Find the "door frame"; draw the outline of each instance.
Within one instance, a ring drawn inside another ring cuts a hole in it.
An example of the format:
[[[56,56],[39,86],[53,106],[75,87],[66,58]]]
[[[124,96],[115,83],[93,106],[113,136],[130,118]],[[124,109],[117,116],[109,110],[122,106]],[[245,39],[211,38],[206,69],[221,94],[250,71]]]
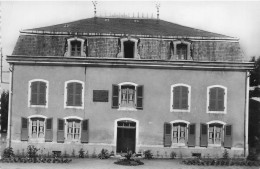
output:
[[[114,144],[117,149],[117,122],[120,121],[125,120],[132,121],[136,123],[136,128],[135,143],[135,152],[137,152],[137,146],[139,138],[139,121],[131,118],[118,118],[120,119],[116,119],[114,123]],[[116,151],[115,152],[116,154]]]

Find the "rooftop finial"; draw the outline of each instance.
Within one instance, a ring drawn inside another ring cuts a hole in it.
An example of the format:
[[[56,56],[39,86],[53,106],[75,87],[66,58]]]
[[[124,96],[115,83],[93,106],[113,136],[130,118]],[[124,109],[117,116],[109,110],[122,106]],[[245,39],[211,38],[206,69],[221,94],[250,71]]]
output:
[[[96,17],[96,9],[97,1],[92,1],[92,2],[94,6],[94,17]]]
[[[159,13],[160,3],[158,2],[156,3],[157,13],[157,18],[159,21]]]

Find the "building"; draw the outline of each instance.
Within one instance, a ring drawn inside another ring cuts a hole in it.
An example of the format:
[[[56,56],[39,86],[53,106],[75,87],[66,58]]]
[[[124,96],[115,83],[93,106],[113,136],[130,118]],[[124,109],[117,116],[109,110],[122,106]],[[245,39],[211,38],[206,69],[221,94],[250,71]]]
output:
[[[33,144],[47,152],[60,151],[69,153],[73,151],[78,152],[80,148],[97,153],[103,148],[119,153],[129,150],[140,152],[150,149],[156,155],[165,156],[173,151],[179,156],[191,156],[198,152],[203,156],[209,155],[221,157],[226,147],[231,156],[246,156],[248,149],[248,92],[249,82],[248,71],[253,68],[253,64],[245,61],[238,39],[227,36],[187,27],[157,19],[132,18],[94,17],[73,22],[21,31],[12,55],[7,57],[12,69],[11,82],[9,144],[16,150],[22,151],[29,145]]]

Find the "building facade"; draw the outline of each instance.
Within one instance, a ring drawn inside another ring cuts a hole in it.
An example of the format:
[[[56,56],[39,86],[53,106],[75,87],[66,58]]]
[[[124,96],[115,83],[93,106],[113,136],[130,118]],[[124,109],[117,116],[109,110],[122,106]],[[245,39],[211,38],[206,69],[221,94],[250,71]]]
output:
[[[69,23],[21,31],[12,55],[7,58],[12,68],[11,83],[9,134],[9,143],[16,150],[20,151],[30,145],[35,145],[47,152],[58,151],[70,153],[74,150],[78,152],[80,148],[97,153],[103,148],[119,153],[128,151],[139,152],[150,149],[157,156],[168,156],[173,150],[179,156],[189,157],[196,153],[204,155],[221,156],[225,148],[229,151],[231,156],[245,156],[248,150],[248,72],[254,65],[245,61],[237,38],[227,36],[195,29],[156,19],[126,18],[101,18],[95,17]]]

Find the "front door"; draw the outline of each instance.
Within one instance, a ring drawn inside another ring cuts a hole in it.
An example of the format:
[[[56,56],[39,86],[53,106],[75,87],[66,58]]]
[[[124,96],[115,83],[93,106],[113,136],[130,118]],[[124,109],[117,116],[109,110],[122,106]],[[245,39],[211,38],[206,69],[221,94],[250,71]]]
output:
[[[126,120],[124,121],[119,121],[117,124],[117,153],[127,153],[125,152],[130,151],[135,152],[135,148],[136,132],[136,123],[131,121],[126,121]]]

